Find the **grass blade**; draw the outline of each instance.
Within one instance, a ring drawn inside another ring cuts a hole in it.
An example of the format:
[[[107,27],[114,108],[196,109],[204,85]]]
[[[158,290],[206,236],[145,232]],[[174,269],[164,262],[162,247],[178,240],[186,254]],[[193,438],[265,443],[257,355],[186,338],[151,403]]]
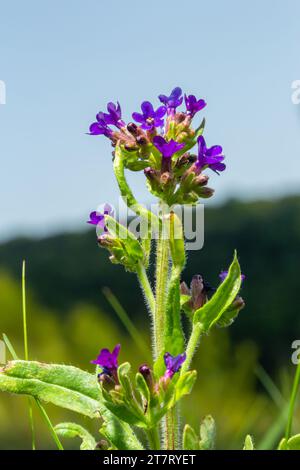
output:
[[[300,361],[297,366],[294,379],[293,386],[291,394],[289,407],[288,418],[286,429],[285,438],[289,439],[291,433],[293,420],[294,410],[298,391],[300,382]]]
[[[22,267],[22,308],[23,324],[24,346],[24,356],[26,361],[28,361],[28,340],[27,325],[26,302],[26,277],[25,279],[26,267],[25,260],[23,260]],[[29,419],[32,437],[32,450],[36,450],[35,433],[33,416],[32,403],[30,397],[28,400],[29,415]]]
[[[111,290],[106,286],[102,291],[107,300],[114,310],[118,317],[121,321],[131,337],[134,341],[143,354],[147,353],[146,354],[149,359],[151,358],[151,353],[148,346],[133,323],[132,322],[127,313],[118,300]]]

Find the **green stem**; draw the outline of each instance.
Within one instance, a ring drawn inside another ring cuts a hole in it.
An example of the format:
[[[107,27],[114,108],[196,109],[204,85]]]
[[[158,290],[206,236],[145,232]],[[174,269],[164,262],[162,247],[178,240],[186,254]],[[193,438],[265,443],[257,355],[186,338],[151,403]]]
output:
[[[293,420],[294,410],[296,402],[297,395],[300,382],[300,361],[296,369],[293,385],[289,408],[287,425],[286,428],[285,439],[289,439],[291,433]]]
[[[192,360],[199,343],[201,335],[203,332],[201,323],[199,322],[200,323],[195,323],[193,326],[192,332],[187,345],[186,352],[186,359],[182,366],[181,371],[181,375],[188,371],[190,367]]]
[[[151,226],[153,223],[154,227],[152,228],[157,228],[159,222],[157,216],[153,213],[140,204],[138,202],[134,196],[127,182],[125,175],[124,158],[122,154],[120,147],[116,147],[114,161],[114,171],[120,191],[122,197],[126,205],[138,215],[148,222],[149,226],[149,234],[151,234]]]
[[[147,276],[145,268],[142,264],[140,264],[137,269],[137,274],[139,281],[140,284],[145,296],[146,301],[148,305],[149,309],[152,314],[153,315],[155,311],[155,300],[153,292],[149,282],[148,276]]]
[[[157,241],[156,275],[156,299],[154,321],[155,347],[155,358],[157,358],[163,353],[164,347],[165,320],[166,302],[168,281],[169,269],[169,240],[164,235],[163,231],[161,231],[159,239]]]
[[[150,450],[160,450],[160,439],[159,432],[157,427],[153,427],[155,428],[148,429],[147,432],[148,439],[149,443]]]

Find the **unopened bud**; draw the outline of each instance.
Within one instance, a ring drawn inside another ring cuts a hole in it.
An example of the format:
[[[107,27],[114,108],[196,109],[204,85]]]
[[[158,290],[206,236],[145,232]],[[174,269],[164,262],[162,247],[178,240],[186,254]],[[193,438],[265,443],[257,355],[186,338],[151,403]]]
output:
[[[107,450],[109,447],[109,443],[105,439],[101,439],[96,445],[96,449],[103,450]]]
[[[128,132],[130,132],[133,136],[137,136],[138,134],[138,127],[135,123],[131,122],[129,124],[128,122],[127,128]]]
[[[186,283],[184,281],[180,283],[180,291],[181,295],[190,295],[190,291]]]
[[[204,186],[203,188],[202,186],[197,189],[199,190],[195,189],[195,190],[200,197],[205,198],[210,198],[214,193],[214,189]]]
[[[240,310],[244,308],[245,307],[245,303],[243,299],[238,295],[234,301],[233,300],[232,307]]]
[[[114,389],[115,387],[115,382],[113,378],[110,375],[103,373],[99,374],[98,375],[98,381],[105,390],[109,392],[109,391]]]
[[[210,176],[203,174],[199,174],[201,175],[196,176],[194,180],[195,185],[204,186],[208,183],[209,177]]]
[[[148,365],[146,364],[144,364],[139,367],[139,371],[144,378],[147,384],[150,391],[152,391],[154,386],[153,376],[152,371]]]
[[[191,282],[191,293],[193,306],[193,310],[196,310],[203,306],[205,302],[206,304],[207,298],[206,293],[204,287],[203,280],[201,275],[194,275]]]
[[[137,136],[136,141],[139,145],[143,145],[142,146],[147,144],[148,142],[147,138],[145,137],[147,136],[141,135],[139,136]]]

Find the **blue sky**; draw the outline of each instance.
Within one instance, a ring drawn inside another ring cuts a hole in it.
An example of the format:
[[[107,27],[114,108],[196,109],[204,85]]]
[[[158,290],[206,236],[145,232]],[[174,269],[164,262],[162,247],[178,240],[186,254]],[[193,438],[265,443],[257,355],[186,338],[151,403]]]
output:
[[[104,201],[116,201],[117,190],[111,166],[111,149],[108,141],[101,137],[92,137],[85,134],[96,113],[110,101],[119,100],[128,119],[144,99],[155,100],[159,93],[168,93],[175,85],[206,99],[208,105],[204,113],[207,119],[206,137],[209,145],[220,144],[224,147],[228,169],[220,177],[212,175],[211,182],[216,191],[216,202],[236,195],[246,198],[271,197],[298,191],[300,183],[300,107],[291,102],[291,83],[300,78],[299,58],[300,48],[300,2],[296,0],[277,1],[271,0],[244,2],[236,0],[184,1],[172,0],[145,2],[57,0],[2,2],[0,14],[0,79],[5,81],[7,90],[6,105],[0,105],[0,148],[1,162],[0,185],[0,238],[27,233],[45,234],[56,230],[84,227],[88,213]],[[129,177],[135,186],[137,195],[145,202],[148,198],[142,173]]]

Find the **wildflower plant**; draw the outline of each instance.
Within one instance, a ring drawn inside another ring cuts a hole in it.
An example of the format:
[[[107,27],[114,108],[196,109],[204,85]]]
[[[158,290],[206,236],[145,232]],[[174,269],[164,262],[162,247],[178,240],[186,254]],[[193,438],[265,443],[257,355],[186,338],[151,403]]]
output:
[[[180,414],[180,401],[190,394],[197,377],[197,371],[192,369],[192,362],[201,338],[216,327],[229,327],[245,304],[239,293],[243,279],[236,253],[228,270],[221,273],[219,286],[212,287],[197,273],[188,286],[183,280],[186,257],[184,225],[174,208],[179,205],[195,206],[204,198],[213,197],[214,190],[208,186],[209,174],[221,174],[225,169],[223,149],[218,145],[208,146],[204,138],[205,121],[202,115],[207,102],[192,95],[184,95],[178,86],[169,95],[160,95],[156,105],[144,100],[140,110],[132,113],[132,122],[126,123],[123,119],[120,104],[108,103],[106,112],[99,112],[89,129],[89,134],[95,136],[103,135],[111,142],[113,149],[113,166],[120,193],[127,206],[137,215],[144,229],[139,237],[118,221],[110,205],[106,204],[102,212],[92,211],[88,223],[96,227],[98,244],[108,251],[111,262],[123,265],[126,270],[136,274],[145,298],[147,311],[152,321],[152,348],[153,360],[147,364],[142,356],[140,369],[133,371],[129,362],[123,362],[126,354],[118,343],[111,351],[101,344],[98,356],[90,362],[95,366],[95,373],[89,373],[69,365],[45,364],[15,358],[0,370],[0,391],[29,395],[39,402],[49,402],[98,421],[102,439],[91,436],[87,430],[75,423],[61,423],[52,430],[56,439],[60,436],[70,437],[79,436],[82,440],[81,449],[107,448],[139,450],[144,448],[173,450],[178,449],[194,450],[214,448],[215,422],[209,415],[202,421],[199,433],[182,421]],[[126,179],[126,171],[143,172],[148,191],[158,199],[160,210],[156,214],[137,201]],[[156,250],[155,280],[149,278],[149,261],[152,249]],[[183,329],[182,315],[188,319],[189,328]],[[248,437],[246,446],[251,447],[253,441]]]

